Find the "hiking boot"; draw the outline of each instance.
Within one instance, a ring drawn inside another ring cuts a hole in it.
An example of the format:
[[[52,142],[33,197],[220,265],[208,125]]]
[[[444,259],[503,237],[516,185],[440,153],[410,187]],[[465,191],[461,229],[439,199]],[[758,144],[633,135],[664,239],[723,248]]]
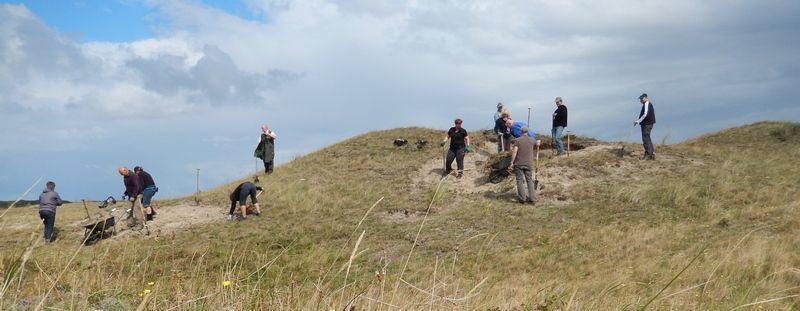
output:
[[[463,176],[462,172],[457,172],[456,177],[457,178],[461,178]]]
[[[232,214],[228,214],[226,217],[227,222],[228,221],[231,221],[233,219],[233,215]]]
[[[442,176],[446,176],[450,174],[451,171],[449,170],[445,170],[442,175]]]
[[[146,214],[146,218],[145,216],[146,221],[152,221],[154,219],[153,214]]]
[[[243,216],[239,216],[237,219],[237,220],[242,221],[246,220],[247,218],[247,216],[241,215]]]
[[[257,212],[255,215],[255,216],[260,217],[261,216],[261,212]]]
[[[528,200],[527,199],[526,204],[532,205],[536,205],[536,201],[532,200]]]

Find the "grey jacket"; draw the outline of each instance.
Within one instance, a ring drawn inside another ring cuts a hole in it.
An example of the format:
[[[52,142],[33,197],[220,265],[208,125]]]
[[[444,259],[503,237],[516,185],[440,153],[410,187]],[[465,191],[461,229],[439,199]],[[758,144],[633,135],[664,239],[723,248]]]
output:
[[[58,193],[52,190],[45,188],[39,198],[39,205],[40,203],[39,211],[50,211],[55,213],[57,207],[62,205],[63,203]]]

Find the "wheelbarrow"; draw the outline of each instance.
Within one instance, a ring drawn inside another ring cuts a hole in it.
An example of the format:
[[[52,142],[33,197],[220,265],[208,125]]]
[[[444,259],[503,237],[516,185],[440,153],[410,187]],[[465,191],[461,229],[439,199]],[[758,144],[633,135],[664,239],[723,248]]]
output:
[[[116,234],[116,221],[114,216],[110,216],[103,220],[95,220],[87,219],[87,222],[93,222],[88,224],[84,222],[83,226],[85,230],[84,235],[84,245],[91,245],[95,244],[101,240]]]

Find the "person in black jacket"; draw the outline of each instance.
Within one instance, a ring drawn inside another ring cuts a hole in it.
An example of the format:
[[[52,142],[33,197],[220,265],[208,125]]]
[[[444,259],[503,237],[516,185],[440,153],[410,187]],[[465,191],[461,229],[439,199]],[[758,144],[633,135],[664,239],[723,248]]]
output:
[[[503,110],[501,113],[500,118],[496,119],[495,122],[494,132],[496,133],[498,139],[497,146],[497,151],[500,152],[506,151],[510,151],[511,137],[511,127],[506,124],[508,120],[511,120],[510,115],[507,111]]]
[[[643,160],[655,160],[654,147],[650,136],[653,126],[656,122],[655,112],[653,105],[649,100],[647,94],[643,93],[638,97],[642,105],[639,117],[638,119],[634,121],[634,126],[639,125],[641,126],[641,130],[644,150]]]
[[[235,209],[238,201],[241,211],[241,215],[239,219],[242,220],[246,219],[247,207],[246,201],[248,196],[250,197],[252,203],[256,209],[256,216],[261,216],[261,207],[257,200],[257,191],[263,191],[262,187],[257,186],[250,182],[244,182],[237,186],[230,195],[231,206],[228,214],[226,218],[228,220],[232,220]]]
[[[131,202],[131,207],[128,216],[128,226],[141,229],[142,225],[145,220],[143,216],[141,200],[142,189],[140,177],[125,167],[121,166],[118,170],[118,173],[123,176],[123,180],[125,187],[123,198],[127,197],[128,201]]]
[[[563,155],[565,153],[564,149],[564,145],[562,137],[565,127],[567,127],[567,107],[563,103],[562,97],[556,97],[555,101],[557,108],[553,114],[552,131],[551,131],[557,150],[557,156]]]
[[[147,221],[151,221],[156,214],[154,209],[151,204],[152,199],[155,194],[158,190],[151,175],[147,172],[143,170],[142,166],[136,166],[134,169],[135,174],[140,178],[140,184],[142,188],[142,204],[144,209],[145,217]]]

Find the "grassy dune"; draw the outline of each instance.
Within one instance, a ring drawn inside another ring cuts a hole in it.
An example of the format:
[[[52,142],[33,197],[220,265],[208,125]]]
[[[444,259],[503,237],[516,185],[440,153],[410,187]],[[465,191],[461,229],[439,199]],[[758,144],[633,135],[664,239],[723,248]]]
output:
[[[336,144],[290,162],[262,179],[265,216],[240,222],[223,222],[222,216],[235,183],[201,193],[200,202],[220,206],[220,221],[153,238],[115,238],[84,248],[76,241],[65,239],[42,246],[34,209],[12,209],[0,221],[3,242],[0,247],[1,310],[31,310],[38,304],[56,309],[165,310],[349,309],[382,309],[621,310],[642,309],[665,310],[800,309],[800,234],[800,165],[800,124],[763,122],[700,137],[675,145],[657,146],[657,162],[615,156],[617,144],[543,162],[541,201],[535,206],[513,204],[511,194],[464,194],[449,177],[440,183],[419,182],[421,164],[441,157],[443,151],[435,144],[443,133],[427,129],[407,128],[369,133]],[[57,228],[86,215],[79,204],[71,204],[60,209]],[[396,148],[390,142],[397,137],[428,139],[433,144],[426,149]],[[194,197],[159,202],[162,206],[177,205]],[[641,146],[630,144],[625,149],[640,152]],[[476,145],[483,145],[483,138],[473,134]]]

